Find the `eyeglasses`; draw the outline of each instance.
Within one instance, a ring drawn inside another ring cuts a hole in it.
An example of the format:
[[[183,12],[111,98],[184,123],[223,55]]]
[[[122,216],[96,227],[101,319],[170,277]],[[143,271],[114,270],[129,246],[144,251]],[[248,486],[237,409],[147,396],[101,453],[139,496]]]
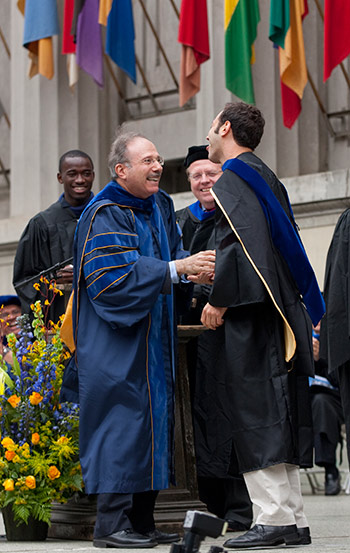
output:
[[[188,175],[190,179],[191,179],[194,181],[200,181],[203,175],[208,178],[210,179],[214,179],[221,171],[202,171],[202,172]]]
[[[143,165],[151,166],[157,163],[163,167],[164,165],[164,158],[163,158],[160,156],[156,157],[148,157],[141,160],[137,163],[145,164]]]

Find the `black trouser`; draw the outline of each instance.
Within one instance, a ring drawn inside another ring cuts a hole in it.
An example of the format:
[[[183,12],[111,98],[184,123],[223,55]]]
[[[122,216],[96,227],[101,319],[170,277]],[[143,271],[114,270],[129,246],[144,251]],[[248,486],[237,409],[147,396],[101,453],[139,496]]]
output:
[[[199,497],[206,504],[209,511],[221,518],[241,523],[248,528],[251,526],[253,516],[252,505],[243,476],[239,475],[237,477],[229,478],[220,478],[198,477]]]
[[[109,493],[99,494],[97,498],[97,517],[94,532],[94,538],[100,538],[131,527],[135,532],[142,534],[154,530],[155,526],[154,521],[154,507],[158,492],[153,490],[131,494]]]
[[[313,422],[315,457],[315,464],[319,466],[326,467],[330,465],[336,465],[336,451],[338,443],[341,443],[341,426],[343,422],[343,415],[340,397],[334,393],[325,391],[324,392],[316,391],[311,396]],[[313,392],[314,385],[310,389]]]

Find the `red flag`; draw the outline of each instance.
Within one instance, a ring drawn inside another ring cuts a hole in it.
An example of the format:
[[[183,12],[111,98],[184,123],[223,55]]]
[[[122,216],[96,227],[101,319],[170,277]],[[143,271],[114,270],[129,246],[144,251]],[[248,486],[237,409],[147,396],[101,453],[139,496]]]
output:
[[[350,54],[350,34],[349,30],[350,20],[350,4],[349,0],[325,0],[324,21],[324,82],[328,79],[333,69],[346,57]]]
[[[298,95],[281,81],[281,91],[282,111],[284,126],[291,129],[295,122],[299,116],[301,111],[301,101]]]
[[[302,22],[304,18],[308,13],[308,7],[307,0],[290,0],[296,3],[291,5],[290,22],[290,28],[287,32],[285,43],[285,50],[279,48],[280,59],[281,83],[281,92],[282,112],[284,125],[290,130],[301,113],[301,102],[303,91],[307,81],[307,73],[304,47],[302,31]]]
[[[74,0],[65,0],[64,7],[63,29],[62,38],[62,54],[70,54],[76,52],[76,46],[73,35],[71,33],[72,24],[74,8]]]
[[[180,106],[182,106],[193,96],[200,90],[200,64],[209,59],[210,55],[208,25],[206,0],[182,0],[179,27],[178,40],[182,45],[180,72]]]

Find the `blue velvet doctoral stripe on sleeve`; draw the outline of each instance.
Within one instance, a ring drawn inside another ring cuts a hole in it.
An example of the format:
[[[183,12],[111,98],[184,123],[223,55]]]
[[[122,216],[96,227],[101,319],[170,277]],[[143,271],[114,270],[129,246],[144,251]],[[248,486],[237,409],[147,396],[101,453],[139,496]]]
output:
[[[87,240],[84,256],[83,268],[88,292],[92,299],[96,299],[101,293],[117,282],[125,277],[139,257],[139,252],[137,251],[139,244],[139,239],[138,235],[134,233],[112,232],[98,233]]]

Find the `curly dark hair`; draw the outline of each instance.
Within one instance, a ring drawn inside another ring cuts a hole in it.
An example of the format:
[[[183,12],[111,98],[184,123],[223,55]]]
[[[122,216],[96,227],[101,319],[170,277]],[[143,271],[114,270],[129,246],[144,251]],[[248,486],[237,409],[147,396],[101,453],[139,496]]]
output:
[[[241,102],[235,103],[227,103],[218,117],[218,125],[214,132],[218,132],[219,129],[226,121],[230,121],[232,133],[235,141],[239,146],[251,148],[253,150],[258,146],[264,131],[265,120],[260,110],[255,106]]]

